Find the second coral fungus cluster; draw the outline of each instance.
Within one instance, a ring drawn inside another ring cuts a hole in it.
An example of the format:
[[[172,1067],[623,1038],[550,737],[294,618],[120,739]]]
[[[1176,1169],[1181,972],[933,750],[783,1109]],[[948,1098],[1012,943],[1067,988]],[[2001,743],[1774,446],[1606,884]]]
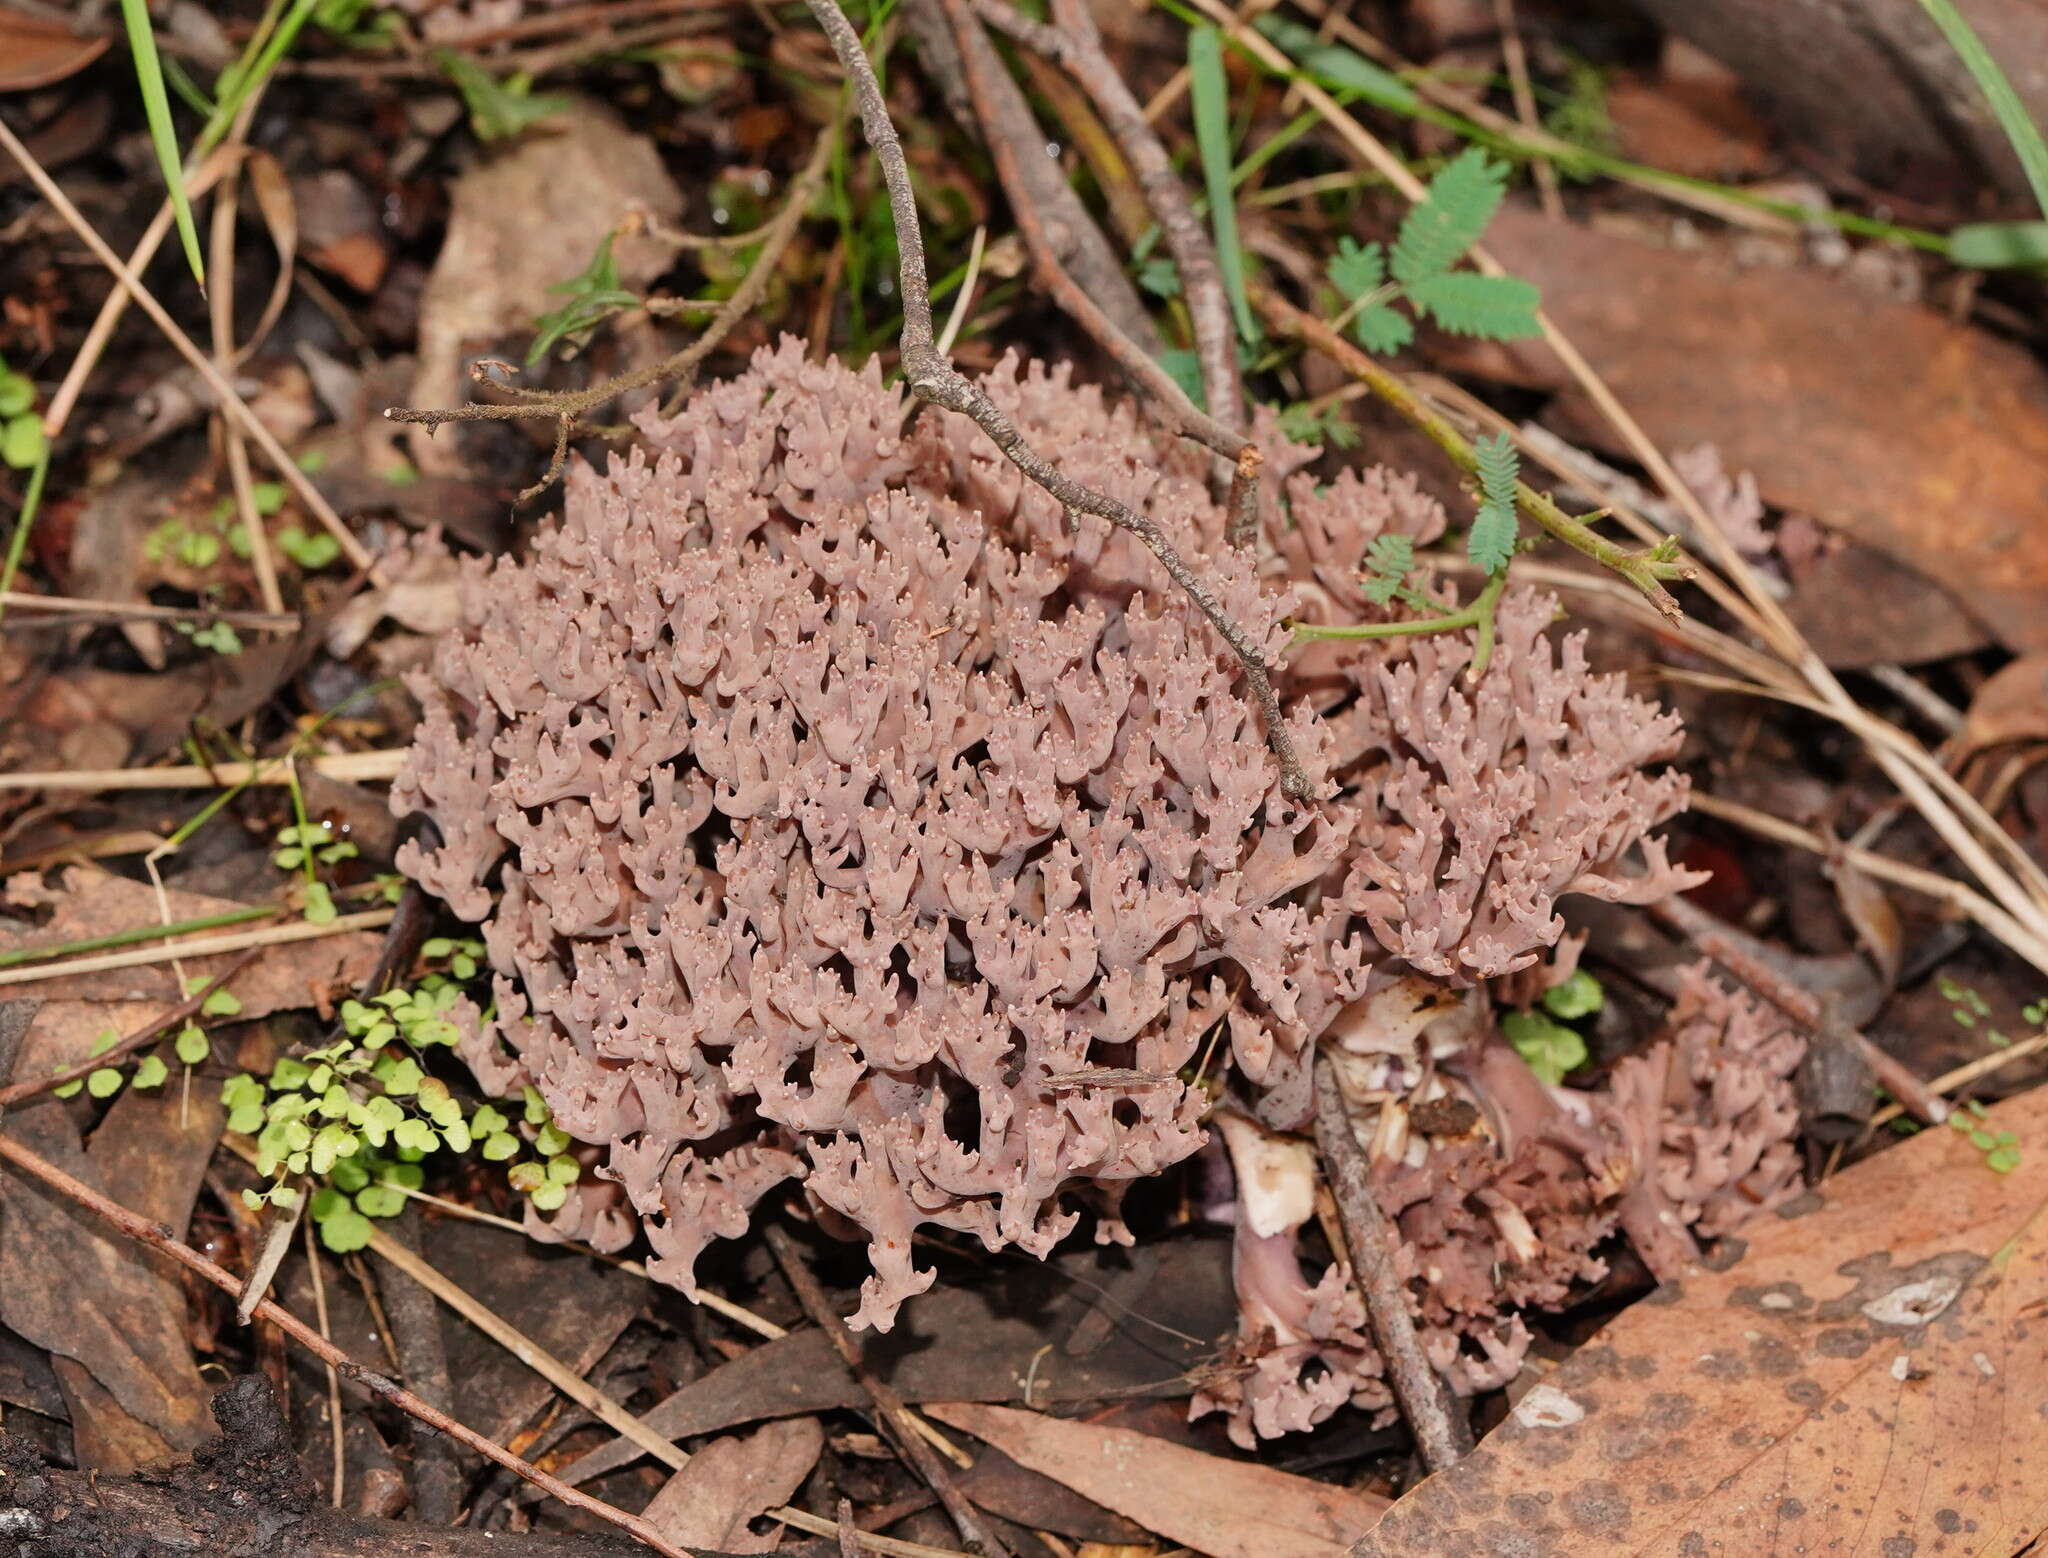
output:
[[[787,1180],[868,1242],[873,1270],[855,1323],[883,1328],[933,1277],[912,1263],[911,1234],[927,1223],[1043,1255],[1091,1202],[1110,1238],[1123,1189],[1196,1151],[1209,1098],[1194,1074],[1208,1038],[1221,1037],[1245,1102],[1269,1129],[1304,1125],[1314,1047],[1341,1015],[1416,988],[1457,992],[1530,965],[1562,932],[1555,902],[1570,892],[1642,902],[1683,884],[1650,831],[1683,804],[1675,720],[1588,668],[1576,637],[1551,638],[1554,602],[1522,589],[1504,596],[1492,660],[1475,682],[1468,634],[1315,645],[1286,661],[1277,683],[1316,804],[1286,796],[1235,657],[1137,539],[1056,504],[960,418],[911,412],[899,391],[786,343],[668,417],[643,416],[641,448],[569,479],[564,515],[521,560],[465,565],[462,620],[414,684],[426,714],[393,804],[437,822],[441,841],[402,853],[401,865],[463,917],[484,922],[497,1004],[463,1052],[488,1089],[536,1085],[562,1128],[600,1154],[557,1228],[617,1245],[644,1228],[655,1272],[686,1288],[705,1243],[744,1232],[759,1199]],[[1376,470],[1319,488],[1298,472],[1312,453],[1268,436],[1270,490],[1258,548],[1228,547],[1204,456],[1061,373],[1007,362],[985,381],[990,395],[1067,473],[1153,518],[1269,659],[1282,661],[1289,618],[1372,619],[1356,569],[1378,535],[1438,536],[1445,514],[1407,479]],[[1529,1113],[1479,1081],[1493,1134],[1389,1185],[1447,1362],[1477,1380],[1496,1368],[1503,1303],[1541,1299],[1580,1270],[1604,1225],[1557,1186],[1581,1174],[1604,1209],[1634,1180],[1597,1155],[1618,1145],[1552,1097]],[[1248,1257],[1247,1291],[1269,1291],[1272,1332],[1358,1334],[1342,1276],[1303,1299],[1291,1246]],[[1460,1086],[1413,1024],[1365,1089]],[[1686,1206],[1719,1148],[1676,1138],[1656,1182],[1660,1207]],[[1682,1041],[1652,1092],[1718,1084]],[[1474,1218],[1508,1254],[1509,1292],[1484,1279]],[[1281,1428],[1326,1412],[1334,1383],[1259,1420]],[[1378,1401],[1362,1360],[1338,1395]]]

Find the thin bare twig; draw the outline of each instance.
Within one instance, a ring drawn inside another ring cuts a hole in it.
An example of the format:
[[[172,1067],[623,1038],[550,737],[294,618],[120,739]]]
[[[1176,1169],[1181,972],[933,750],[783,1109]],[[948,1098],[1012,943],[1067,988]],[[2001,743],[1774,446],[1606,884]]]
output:
[[[492,374],[490,365],[478,364],[471,372],[482,383],[513,398],[508,402],[475,402],[456,408],[387,408],[383,415],[390,420],[434,429],[451,422],[556,418],[561,424],[551,476],[559,473],[572,421],[629,391],[672,381],[687,385],[697,369],[736,324],[754,309],[807,211],[811,198],[826,174],[844,114],[837,114],[819,133],[807,162],[792,182],[776,215],[761,230],[761,249],[751,269],[695,341],[659,361],[579,390],[552,392],[515,386]],[[546,479],[520,496],[528,498],[547,485]]]
[[[224,762],[208,766],[188,765],[141,768],[41,771],[0,774],[0,791],[27,790],[85,791],[155,789],[213,789],[245,784],[288,784],[288,769],[281,760],[274,758],[248,762]],[[326,777],[357,782],[389,780],[399,772],[407,755],[403,748],[327,754],[301,760],[303,766]]]
[[[276,1325],[328,1365],[412,1417],[431,1426],[559,1500],[622,1529],[667,1558],[695,1558],[691,1553],[668,1542],[652,1524],[564,1483],[425,1402],[383,1374],[363,1366],[272,1299],[264,1299],[256,1308],[256,1317]],[[238,1277],[181,1241],[167,1225],[151,1220],[111,1200],[13,1138],[0,1133],[0,1158],[132,1239],[168,1257],[233,1297],[239,1297],[245,1284]]]
[[[1004,412],[972,381],[961,375],[936,347],[922,235],[906,161],[879,85],[857,34],[834,0],[805,0],[855,87],[865,134],[883,173],[898,241],[903,322],[899,366],[918,399],[970,417],[1009,460],[1066,508],[1092,514],[1133,534],[1147,547],[1238,658],[1264,722],[1286,793],[1298,799],[1310,799],[1310,784],[1296,757],[1262,651],[1227,612],[1154,521],[1114,499],[1065,476],[1032,448]]]
[[[1036,206],[1026,195],[1018,142],[991,130],[986,140],[1000,179],[1011,196],[1011,210],[1031,254],[1038,279],[1057,304],[1106,350],[1174,431],[1233,461],[1240,461],[1251,444],[1246,436],[1197,406],[1155,357],[1116,325],[1096,299],[1068,271]],[[965,79],[978,115],[987,126],[993,118],[991,73],[997,61],[989,50],[971,47],[980,24],[965,0],[938,0],[958,38]]]
[[[115,1065],[159,1038],[199,1012],[207,999],[258,957],[263,948],[253,946],[222,972],[183,1001],[104,1051],[71,1067],[42,1078],[17,1082],[0,1089],[0,1112],[41,1093],[83,1078],[98,1069]]]
[[[1053,0],[1054,26],[1032,21],[1004,0],[976,0],[981,18],[1065,69],[1086,92],[1126,158],[1176,266],[1194,333],[1207,406],[1213,415],[1231,427],[1244,424],[1244,396],[1236,349],[1236,334],[1213,243],[1162,140],[1103,47],[1093,12],[1082,0]]]
[[[770,1223],[764,1235],[803,1309],[826,1335],[852,1375],[874,1404],[873,1421],[942,1503],[967,1546],[989,1558],[1014,1558],[1009,1549],[960,1489],[949,1468],[912,1423],[909,1409],[898,1393],[873,1372],[786,1229]]]
[[[1354,1277],[1364,1300],[1374,1339],[1385,1362],[1389,1384],[1407,1419],[1425,1466],[1433,1473],[1448,1470],[1472,1450],[1470,1423],[1456,1406],[1441,1376],[1430,1366],[1414,1324],[1405,1287],[1394,1267],[1394,1233],[1372,1189],[1366,1157],[1357,1142],[1338,1082],[1326,1058],[1318,1057],[1314,1063],[1315,1133],[1343,1231]]]
[[[342,1401],[339,1372],[332,1362],[322,1361],[328,1387],[327,1404],[331,1450],[330,1499],[332,1507],[339,1509],[343,1506],[346,1463]],[[314,1225],[304,1222],[306,1251],[305,1256],[315,1303],[316,1319],[321,1337],[331,1340],[330,1319],[326,1300],[323,1267]]]

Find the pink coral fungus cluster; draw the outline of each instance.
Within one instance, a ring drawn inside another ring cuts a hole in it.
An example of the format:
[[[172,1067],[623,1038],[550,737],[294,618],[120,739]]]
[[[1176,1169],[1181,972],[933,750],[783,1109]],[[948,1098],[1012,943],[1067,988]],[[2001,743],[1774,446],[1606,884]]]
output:
[[[1697,1240],[1718,1238],[1798,1192],[1796,1071],[1806,1042],[1771,1010],[1714,982],[1703,964],[1685,971],[1663,1036],[1589,1088],[1545,1085],[1495,1030],[1474,999],[1451,1002],[1419,982],[1398,982],[1335,1025],[1327,1040],[1380,1203],[1399,1235],[1394,1264],[1407,1285],[1425,1351],[1459,1394],[1474,1394],[1513,1379],[1532,1339],[1517,1311],[1561,1306],[1575,1284],[1600,1279],[1608,1268],[1598,1246],[1620,1231],[1659,1279],[1675,1278],[1701,1253]],[[1239,1443],[1312,1426],[1344,1402],[1391,1416],[1392,1399],[1347,1264],[1336,1259],[1308,1277],[1299,1235],[1311,1209],[1314,1159],[1290,1156],[1292,1141],[1238,1118],[1223,1127],[1238,1181],[1234,1262],[1243,1309],[1234,1365],[1203,1381],[1196,1409],[1226,1412]]]
[[[786,343],[668,417],[644,416],[641,448],[569,479],[564,516],[521,560],[466,565],[462,619],[414,687],[426,712],[393,805],[430,815],[442,841],[401,854],[403,869],[486,932],[497,1010],[464,1050],[486,1087],[538,1086],[563,1130],[595,1147],[653,1248],[652,1270],[687,1289],[701,1248],[744,1231],[760,1197],[787,1180],[867,1236],[873,1269],[855,1323],[882,1327],[933,1278],[911,1261],[912,1232],[926,1223],[1043,1255],[1093,1202],[1110,1237],[1121,1191],[1195,1151],[1206,1101],[1191,1072],[1214,1031],[1268,1125],[1297,1128],[1308,1114],[1311,1046],[1341,1011],[1406,975],[1462,986],[1525,966],[1560,935],[1560,894],[1640,899],[1677,880],[1647,831],[1683,803],[1682,779],[1647,769],[1676,748],[1676,722],[1586,668],[1576,639],[1550,640],[1548,598],[1511,590],[1491,666],[1473,685],[1467,636],[1315,646],[1280,675],[1292,739],[1322,802],[1288,798],[1232,654],[1141,545],[1030,485],[965,419],[911,411],[899,391]],[[1377,534],[1434,538],[1445,516],[1409,482],[1383,472],[1286,481],[1255,551],[1228,548],[1205,457],[1059,372],[1007,362],[985,381],[992,398],[1067,472],[1156,520],[1254,641],[1279,661],[1289,613],[1346,621],[1373,614],[1355,573]],[[1269,470],[1297,471],[1310,453],[1268,439]],[[578,1225],[623,1241],[631,1219]]]

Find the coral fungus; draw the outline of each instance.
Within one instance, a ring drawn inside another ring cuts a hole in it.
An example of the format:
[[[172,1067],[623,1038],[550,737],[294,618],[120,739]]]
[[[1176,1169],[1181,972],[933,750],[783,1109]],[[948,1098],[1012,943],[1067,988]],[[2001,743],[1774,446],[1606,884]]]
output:
[[[564,1131],[593,1146],[651,1242],[654,1272],[687,1288],[704,1244],[743,1231],[759,1198],[787,1180],[868,1238],[873,1269],[855,1323],[881,1327],[933,1278],[911,1262],[911,1233],[928,1223],[1042,1255],[1074,1225],[1081,1196],[1113,1238],[1120,1192],[1196,1150],[1206,1098],[1189,1073],[1219,1024],[1239,1078],[1269,1127],[1303,1123],[1313,1042],[1343,1010],[1417,975],[1457,988],[1526,966],[1559,937],[1561,894],[1640,899],[1681,881],[1648,831],[1683,803],[1683,780],[1650,768],[1676,748],[1677,723],[1587,668],[1577,639],[1550,640],[1550,599],[1510,590],[1490,666],[1472,685],[1467,635],[1314,646],[1285,670],[1289,733],[1322,802],[1286,796],[1235,659],[1141,544],[1092,517],[1068,515],[958,418],[908,410],[876,372],[813,364],[789,341],[733,380],[701,388],[673,418],[643,415],[641,448],[569,478],[564,515],[523,560],[465,565],[462,619],[414,685],[426,713],[393,806],[431,815],[443,842],[401,854],[402,867],[484,931],[496,980],[496,1015],[463,1048],[487,1088],[537,1085]],[[1205,457],[1064,374],[1007,362],[986,380],[991,397],[1071,474],[1156,519],[1268,658],[1281,659],[1289,611],[1338,621],[1372,615],[1355,570],[1377,534],[1437,535],[1443,511],[1405,479],[1379,471],[1268,491],[1261,547],[1229,548]],[[575,1230],[621,1240],[633,1224],[601,1206],[572,1204]],[[1297,472],[1310,454],[1268,437],[1269,471]]]

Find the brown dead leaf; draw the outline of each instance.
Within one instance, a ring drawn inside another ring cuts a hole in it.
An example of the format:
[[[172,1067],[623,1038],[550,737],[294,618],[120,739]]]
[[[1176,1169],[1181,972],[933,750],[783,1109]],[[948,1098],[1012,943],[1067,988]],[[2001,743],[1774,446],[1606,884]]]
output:
[[[183,1293],[136,1258],[133,1245],[21,1175],[6,1175],[0,1186],[0,1323],[84,1372],[119,1410],[104,1417],[98,1434],[80,1425],[101,1399],[89,1389],[67,1394],[76,1432],[85,1432],[100,1451],[124,1461],[155,1456],[158,1444],[187,1451],[210,1436],[207,1389],[197,1372],[185,1335]],[[8,1115],[7,1132],[82,1180],[120,1198],[125,1187],[112,1186],[79,1145],[75,1130],[61,1106],[47,1101]],[[70,1370],[59,1365],[60,1383]]]
[[[83,38],[50,16],[32,14],[11,5],[0,5],[0,92],[26,91],[50,86],[76,73],[99,57],[111,42],[105,34]]]
[[[1960,743],[1967,754],[2013,742],[2048,740],[2048,653],[2021,656],[2000,669],[1978,688],[1969,708]]]
[[[928,1406],[929,1415],[985,1440],[1021,1464],[1054,1479],[1164,1537],[1213,1558],[1340,1558],[1387,1506],[1385,1500],[1248,1461],[1225,1459],[1126,1429],[1052,1417],[1012,1408],[974,1403],[945,1403]]]
[[[986,1448],[957,1479],[962,1492],[980,1509],[1031,1530],[1047,1531],[1089,1544],[1145,1544],[1146,1534],[1141,1527],[1075,1492],[1064,1484],[1020,1465],[998,1449]],[[1184,1418],[1184,1409],[1174,1403],[1170,1410]]]
[[[1887,551],[1943,585],[2015,650],[2048,649],[2048,530],[2041,525],[2041,473],[2048,465],[2048,374],[2020,347],[1950,321],[1922,306],[1873,300],[1820,273],[1797,270],[1746,271],[1712,255],[1664,250],[1510,208],[1488,230],[1487,242],[1507,268],[1541,286],[1546,308],[1657,442],[1667,448],[1712,441],[1730,468],[1753,471],[1765,497]],[[1560,390],[1575,433],[1614,448],[1612,431],[1568,390],[1569,376],[1546,346],[1512,347],[1510,358],[1526,379]]]
[[[755,1534],[749,1523],[769,1509],[787,1503],[809,1475],[823,1449],[824,1435],[816,1417],[799,1417],[770,1423],[751,1434],[723,1437],[695,1452],[684,1466],[673,1474],[642,1513],[672,1545],[731,1553],[767,1552],[776,1547],[775,1537]]]
[[[220,1134],[223,1111],[215,1089],[208,1084],[186,1094],[174,1086],[147,1092],[128,1089],[116,1100],[94,1132],[86,1154],[101,1179],[128,1208],[177,1231],[187,1227],[199,1186]],[[52,1363],[67,1402],[74,1433],[74,1451],[81,1463],[112,1472],[128,1472],[165,1457],[174,1446],[152,1426],[124,1408],[117,1397],[94,1376],[92,1360],[57,1356]],[[161,1303],[172,1316],[183,1314],[184,1298],[177,1265],[131,1243],[118,1249],[121,1262],[153,1274]]]
[[[1960,1132],[1936,1128],[1847,1171],[1755,1228],[1737,1262],[1716,1272],[1697,1271],[1631,1308],[1526,1395],[1469,1459],[1402,1498],[1356,1547],[1355,1558],[1394,1558],[1416,1553],[1631,1555],[1945,1554],[2008,1558],[2048,1530],[2048,1355],[2039,1338],[2048,1293],[2048,1113],[2037,1094],[1992,1109],[1983,1128],[2015,1133],[2022,1166],[2001,1176]]]
[[[1992,644],[1991,635],[1946,591],[1884,551],[1835,535],[1840,544],[1799,576],[1787,609],[1795,624],[1827,665],[1845,670],[1886,663],[1916,665],[1976,652]],[[1885,603],[1882,613],[1869,609],[1873,600]]]
[[[584,271],[599,243],[637,210],[668,220],[679,215],[683,198],[649,137],[629,131],[609,109],[580,97],[538,132],[479,162],[452,184],[448,231],[419,307],[419,364],[409,397],[413,406],[446,407],[468,396],[460,368],[465,347],[530,334],[534,318],[559,304],[546,290]],[[626,235],[615,240],[613,254],[622,286],[635,290],[649,282],[669,264],[669,250],[647,237]],[[459,475],[451,443],[421,437],[411,445],[419,468],[430,475]]]
[[[1605,104],[1615,128],[1621,154],[1631,160],[1671,172],[1717,181],[1754,177],[1766,170],[1769,160],[1768,129],[1741,98],[1731,79],[1705,80],[1666,77],[1651,81],[1631,73],[1623,73],[1609,84]]]
[[[314,1005],[318,995],[358,985],[374,962],[382,942],[377,932],[357,931],[271,949],[235,977],[231,987],[249,1018]],[[27,950],[163,922],[155,892],[148,884],[94,869],[74,866],[57,876],[60,897],[47,924],[31,927],[0,921],[0,952]],[[54,1007],[71,1001],[159,1003],[158,1010],[184,999],[171,966],[167,963],[41,980],[28,987]],[[213,917],[246,905],[172,888],[164,896],[172,921]],[[186,976],[207,979],[227,969],[236,954],[184,959]],[[37,1024],[37,1035],[57,1020],[47,1007]]]
[[[648,1299],[647,1279],[570,1251],[550,1248],[511,1232],[457,1219],[427,1224],[425,1255],[433,1264],[540,1347],[582,1375],[594,1368]],[[448,1355],[457,1417],[495,1440],[506,1441],[553,1397],[553,1387],[508,1351],[467,1324],[447,1326]]]

